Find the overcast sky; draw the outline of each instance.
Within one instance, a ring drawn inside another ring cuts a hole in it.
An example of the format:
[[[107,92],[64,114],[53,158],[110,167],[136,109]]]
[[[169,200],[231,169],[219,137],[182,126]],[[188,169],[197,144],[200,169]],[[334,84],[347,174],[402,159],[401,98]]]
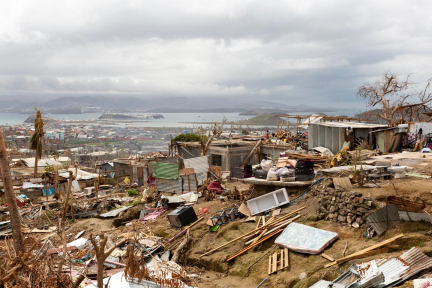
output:
[[[432,76],[432,1],[322,1],[293,1],[203,0],[189,1],[169,0],[136,1],[124,0],[22,1],[0,1],[0,94],[9,98],[13,95],[47,97],[63,95],[158,95],[203,97],[208,96],[250,97],[288,103],[344,107],[351,108],[364,106],[364,101],[355,95],[358,86],[368,81],[373,81],[386,70],[402,75],[412,72],[415,81],[422,83]]]

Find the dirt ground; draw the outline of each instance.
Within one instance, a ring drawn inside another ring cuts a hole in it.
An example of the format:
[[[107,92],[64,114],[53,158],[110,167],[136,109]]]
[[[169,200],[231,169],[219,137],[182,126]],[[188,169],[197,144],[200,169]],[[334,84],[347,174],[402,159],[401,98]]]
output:
[[[289,268],[268,276],[268,257],[280,249],[274,245],[275,236],[229,262],[225,259],[243,248],[243,241],[239,241],[229,245],[207,256],[201,257],[202,254],[243,234],[256,228],[256,223],[252,222],[244,223],[238,220],[219,227],[218,232],[212,232],[205,223],[209,217],[217,211],[242,204],[238,201],[222,201],[218,199],[207,202],[201,197],[193,209],[198,215],[203,207],[209,209],[203,221],[191,229],[191,236],[193,240],[181,259],[187,271],[199,271],[199,275],[193,283],[194,286],[219,288],[226,287],[248,288],[257,286],[264,278],[268,280],[260,287],[308,287],[320,279],[333,280],[344,271],[353,263],[357,263],[361,260],[355,260],[328,268],[323,267],[330,262],[319,255],[310,255],[289,251]],[[387,258],[398,256],[411,247],[417,247],[428,255],[432,257],[432,236],[426,233],[432,230],[432,224],[425,222],[417,222],[411,223],[402,221],[379,237],[371,239],[364,239],[363,234],[368,226],[364,225],[358,229],[328,221],[316,221],[319,205],[316,198],[310,192],[297,204],[282,209],[282,213],[293,211],[302,207],[307,207],[301,211],[301,216],[297,222],[322,229],[337,232],[340,238],[323,252],[335,259],[340,258],[402,233],[406,236],[394,243],[400,246],[392,250],[388,253],[363,259],[361,261],[383,257]],[[387,195],[397,195],[426,203],[426,211],[432,214],[432,179],[426,179],[409,177],[402,179],[385,180],[379,182],[380,187],[368,188],[353,188],[352,191],[360,192],[365,196],[372,197],[377,208],[384,206]],[[128,220],[137,219],[136,215],[144,204],[140,204],[129,211],[119,219],[100,219],[94,218],[78,220],[71,225],[67,232],[71,240],[80,231],[85,230],[83,237],[89,237],[90,233],[97,234],[101,232],[110,233],[119,229],[124,232],[132,228],[118,224]],[[182,230],[170,226],[165,213],[154,221],[147,224],[147,229],[156,235],[168,239]],[[240,190],[248,189],[248,185],[237,182],[226,184],[228,190],[236,187]],[[431,165],[424,165],[417,168],[422,172],[427,172]],[[306,279],[300,280],[299,275],[304,272],[308,275]],[[412,281],[407,281],[402,287],[412,287]],[[176,247],[178,241],[173,244],[172,249]]]

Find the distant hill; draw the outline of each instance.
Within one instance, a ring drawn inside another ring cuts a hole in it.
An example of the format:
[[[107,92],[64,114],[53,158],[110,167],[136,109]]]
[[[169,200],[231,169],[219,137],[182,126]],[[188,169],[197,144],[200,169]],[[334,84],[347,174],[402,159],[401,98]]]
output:
[[[37,107],[45,113],[60,114],[66,113],[69,114],[92,113],[96,112],[105,113],[120,113],[141,112],[164,113],[247,113],[243,115],[278,114],[283,114],[300,112],[335,111],[331,108],[319,108],[306,105],[292,106],[276,102],[233,97],[165,97],[149,96],[142,98],[130,96],[84,96],[76,97],[68,96],[42,102],[33,102],[3,101],[0,108],[0,112],[23,113],[33,113],[35,107]]]
[[[262,115],[259,115],[246,120],[235,122],[235,124],[248,125],[270,125],[272,126],[277,124],[277,118],[275,115],[271,114],[266,114]]]

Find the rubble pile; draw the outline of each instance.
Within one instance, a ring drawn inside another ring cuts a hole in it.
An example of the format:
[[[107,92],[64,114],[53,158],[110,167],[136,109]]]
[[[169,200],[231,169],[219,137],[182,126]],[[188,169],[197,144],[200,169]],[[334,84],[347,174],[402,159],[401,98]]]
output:
[[[318,219],[329,220],[357,228],[366,223],[366,218],[371,214],[374,204],[371,197],[363,197],[362,193],[356,192],[349,192],[342,188],[334,188],[328,187],[318,194],[318,202],[320,205],[318,215]]]

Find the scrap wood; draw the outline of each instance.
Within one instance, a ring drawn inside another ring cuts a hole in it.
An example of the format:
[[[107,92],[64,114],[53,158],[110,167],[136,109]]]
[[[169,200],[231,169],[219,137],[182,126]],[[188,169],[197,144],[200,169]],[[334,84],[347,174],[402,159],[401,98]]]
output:
[[[338,262],[342,260],[340,259],[335,261],[324,266],[324,268],[327,268],[337,264],[341,264],[351,260],[362,258],[363,258],[376,255],[386,253],[390,250],[389,249],[386,245],[385,247],[367,252],[357,255],[351,255],[344,258],[343,262]]]
[[[426,208],[426,205],[422,202],[416,202],[396,196],[389,195],[387,198],[386,203],[387,205],[392,204],[396,204],[398,208],[399,211],[416,212],[420,213],[421,212]]]
[[[266,235],[268,231],[270,228],[271,227],[264,229],[259,236],[254,239],[252,243],[253,244],[255,244],[262,236]],[[274,220],[276,218],[272,217],[267,221],[267,224],[271,224]]]
[[[263,216],[256,216],[258,217],[257,226],[256,224],[256,229],[260,228],[261,226],[265,225],[266,220],[264,219],[267,217]]]
[[[250,243],[254,244],[260,237],[265,236],[271,233],[277,229],[281,228],[288,225],[301,216],[299,215],[298,215],[293,218],[286,221],[280,224],[275,227],[272,227],[269,231],[265,230],[262,232],[266,232],[261,234],[254,240],[251,240],[245,243],[245,245],[249,245],[249,243]]]
[[[239,240],[244,238],[246,236],[253,234],[258,231],[260,230],[269,227],[266,225],[278,224],[291,217],[298,213],[300,211],[306,208],[306,206],[301,208],[300,208],[289,213],[284,215],[278,219],[273,222],[269,224],[264,225],[259,228],[258,228],[240,236],[230,241],[211,250],[201,255],[200,258],[204,256],[208,255],[226,246]]]
[[[345,239],[345,247],[342,253],[342,257],[345,257],[345,253],[347,248],[347,242]]]
[[[321,256],[326,259],[332,262],[335,262],[335,259],[334,259],[330,256],[326,254],[322,253]]]
[[[168,240],[163,244],[166,245],[172,242],[183,235],[190,229],[200,222],[203,218],[204,220],[204,215],[197,220],[188,226],[184,228],[184,229]]]
[[[283,249],[278,253],[274,253],[272,256],[269,257],[269,269],[268,273],[269,275],[275,273],[280,270],[282,270],[288,267],[289,265],[289,258],[288,253],[289,253],[287,248]]]
[[[354,259],[361,258],[373,255],[384,253],[386,248],[388,252],[388,247],[382,248],[384,249],[375,250],[393,242],[398,239],[403,237],[405,235],[401,234],[377,244],[374,245],[352,254],[340,259],[339,259],[332,263],[330,263],[324,266],[326,268],[336,264],[341,264]]]
[[[264,237],[254,244],[247,247],[228,257],[227,261],[230,261],[237,257],[246,252],[252,248],[263,242],[272,237],[278,234],[284,230],[280,229],[278,230],[277,230],[271,234]]]
[[[253,148],[249,154],[245,159],[240,167],[243,168],[248,162],[252,156],[256,153],[258,149],[263,143],[262,139],[260,139]]]

